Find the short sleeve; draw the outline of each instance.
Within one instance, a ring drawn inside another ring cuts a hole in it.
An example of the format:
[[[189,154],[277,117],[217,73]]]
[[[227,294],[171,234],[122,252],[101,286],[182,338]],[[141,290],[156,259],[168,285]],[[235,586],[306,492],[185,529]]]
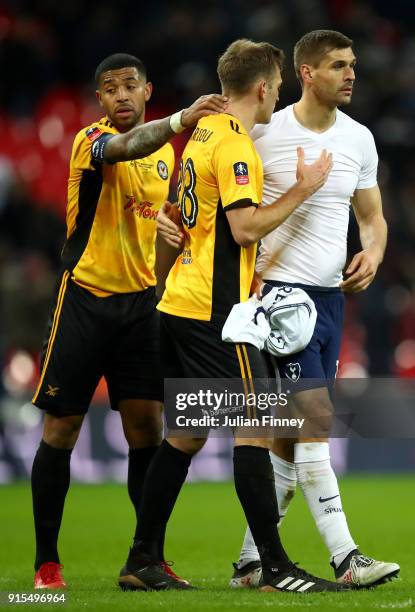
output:
[[[363,161],[356,189],[368,189],[377,185],[377,177],[378,157],[375,142],[373,136],[369,130],[365,130],[365,137],[362,141],[363,151]]]
[[[93,126],[78,133],[77,137],[75,139],[72,152],[72,163],[74,167],[79,170],[95,170],[95,162],[103,163],[103,154],[106,141],[113,136],[112,134],[102,131],[100,127],[96,126]]]
[[[251,141],[248,137],[241,137],[237,140],[233,139],[224,139],[220,141],[216,149],[213,161],[215,175],[217,179],[218,187],[223,208],[229,210],[233,208],[251,206],[258,206],[260,202],[261,186],[257,185],[257,165],[259,161]]]

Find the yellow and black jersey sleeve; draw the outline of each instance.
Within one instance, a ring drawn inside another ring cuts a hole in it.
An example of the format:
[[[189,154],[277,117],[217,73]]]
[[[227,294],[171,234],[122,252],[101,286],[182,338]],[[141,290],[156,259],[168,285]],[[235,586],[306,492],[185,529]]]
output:
[[[216,177],[219,192],[222,205],[225,210],[229,210],[233,208],[249,206],[258,206],[261,201],[262,193],[262,182],[260,169],[256,152],[248,136],[240,135],[236,137],[223,138],[216,147],[212,161],[213,167],[213,172]]]
[[[71,161],[74,169],[79,170],[96,170],[96,161],[99,161],[99,152],[106,140],[116,134],[117,132],[108,121],[101,120],[102,122],[92,124],[91,126],[82,129],[75,138],[72,153]]]

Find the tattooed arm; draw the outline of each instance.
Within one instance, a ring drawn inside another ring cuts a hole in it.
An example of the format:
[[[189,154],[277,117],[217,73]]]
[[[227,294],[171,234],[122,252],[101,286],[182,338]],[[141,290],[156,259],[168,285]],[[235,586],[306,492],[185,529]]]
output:
[[[175,133],[170,126],[170,116],[163,119],[152,121],[148,123],[135,127],[126,133],[117,135],[107,140],[104,152],[104,160],[109,163],[131,160],[137,158],[146,157],[158,149],[174,136]]]
[[[171,116],[166,118],[149,122],[135,127],[128,132],[110,137],[106,141],[102,151],[103,161],[110,163],[125,161],[148,156],[158,149],[174,136],[175,132],[171,126]],[[226,111],[227,98],[218,94],[211,94],[199,98],[188,108],[182,111],[180,120],[182,129],[195,126],[201,117],[212,114],[216,114]]]

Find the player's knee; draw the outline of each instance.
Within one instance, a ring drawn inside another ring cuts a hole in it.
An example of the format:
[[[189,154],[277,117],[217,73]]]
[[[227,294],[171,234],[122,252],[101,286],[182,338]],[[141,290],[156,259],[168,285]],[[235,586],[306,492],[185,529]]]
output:
[[[330,435],[333,419],[333,406],[329,400],[327,400],[315,404],[312,408],[311,414],[313,415],[309,422],[308,428],[310,432],[303,432],[309,437],[322,440],[327,439]]]
[[[333,418],[331,414],[323,415],[325,414],[318,414],[311,418],[307,424],[307,418],[298,441],[309,440],[320,440],[324,441],[330,437],[330,435],[332,424],[332,418]]]
[[[292,401],[293,407],[293,412],[296,416],[304,419],[304,423],[301,430],[301,437],[321,439],[329,437],[333,418],[333,406],[328,395],[327,389],[319,388],[298,393]]]
[[[139,415],[125,423],[124,424],[124,430],[125,436],[130,447],[153,446],[161,443],[163,431],[163,422],[161,413],[156,412]]]
[[[196,454],[200,451],[206,442],[206,438],[168,438],[167,440],[171,446],[175,447],[183,452],[192,456]]]
[[[80,432],[83,420],[83,415],[78,415],[63,417],[56,417],[46,413],[44,424],[43,440],[48,444],[56,448],[65,448],[69,449],[74,447]]]
[[[129,446],[133,448],[139,448],[145,446],[153,446],[161,443],[163,430],[162,407],[159,402],[131,401],[127,400],[120,403],[120,410],[123,426],[124,433]]]

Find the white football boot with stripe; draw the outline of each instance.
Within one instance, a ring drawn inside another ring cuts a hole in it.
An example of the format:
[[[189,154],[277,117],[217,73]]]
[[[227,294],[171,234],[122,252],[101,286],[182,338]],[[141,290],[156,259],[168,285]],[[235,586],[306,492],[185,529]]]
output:
[[[338,568],[335,568],[333,563],[331,563],[335,570],[336,579],[338,583],[348,584],[358,588],[365,588],[377,586],[390,580],[398,575],[401,567],[396,563],[379,561],[366,556],[362,555],[358,549],[354,549],[345,559]]]
[[[260,586],[261,591],[271,592],[276,591],[299,593],[310,593],[330,591],[347,591],[351,590],[351,586],[347,584],[338,583],[325,580],[312,575],[297,566],[293,563],[283,569],[273,568],[268,568],[264,569]]]

